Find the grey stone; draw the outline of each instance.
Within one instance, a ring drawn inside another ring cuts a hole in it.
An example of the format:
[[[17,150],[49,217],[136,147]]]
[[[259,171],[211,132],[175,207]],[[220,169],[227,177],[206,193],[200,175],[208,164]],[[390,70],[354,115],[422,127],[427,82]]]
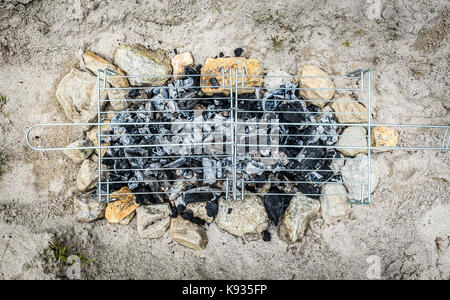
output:
[[[339,220],[346,218],[350,211],[350,205],[347,200],[347,192],[345,188],[342,184],[334,183],[327,183],[322,188],[322,195],[320,196],[321,208],[321,213],[322,217],[326,223],[332,223]]]
[[[88,149],[70,150],[68,149],[63,151],[64,154],[73,161],[78,164],[80,164],[81,163],[91,155],[93,151],[93,149]],[[94,145],[88,140],[79,140],[67,146],[66,148],[74,148],[91,147]]]
[[[83,192],[91,189],[94,188],[98,179],[98,163],[95,162],[88,159],[87,159],[82,162],[77,178],[76,183],[76,185],[78,190]]]
[[[218,213],[216,217],[216,221],[219,227],[232,234],[238,236],[242,236],[249,234],[261,233],[269,227],[269,220],[262,201],[258,196],[250,196],[245,198],[245,201],[223,200],[219,202],[219,206]]]
[[[119,222],[120,225],[125,226],[129,225],[129,224],[132,220],[136,214],[136,211],[133,211],[133,212],[129,214],[129,215]]]
[[[295,242],[303,237],[307,227],[311,219],[319,212],[320,208],[320,201],[312,199],[300,194],[292,198],[289,206],[286,211],[284,216],[281,222],[279,231],[279,235],[281,239],[287,242]]]
[[[106,203],[100,203],[96,194],[92,193],[84,193],[86,194],[79,195],[74,197],[74,212],[77,220],[84,222],[92,222],[98,219],[104,218],[106,206]]]
[[[368,159],[367,155],[363,154],[359,154],[353,159],[347,160],[345,164],[342,168],[342,177],[346,188],[348,192],[348,200],[362,200],[360,195],[364,192],[364,199],[367,199],[369,194],[368,181]],[[379,178],[377,171],[376,173],[375,161],[371,158],[371,182],[370,193],[374,192],[378,184]],[[364,190],[362,183],[365,183]]]
[[[142,86],[146,85],[151,86],[159,86],[164,85],[168,78],[164,76],[172,74],[172,67],[170,61],[163,50],[150,50],[141,45],[127,46],[123,45],[118,47],[115,52],[114,59],[115,64],[130,76],[151,76],[149,77],[129,78],[129,81],[132,86]]]
[[[162,237],[166,230],[170,224],[170,217],[171,213],[170,209],[167,204],[158,204],[160,205],[141,206],[136,209],[137,219],[137,229],[140,237],[145,238],[153,238],[151,239]]]
[[[202,227],[189,221],[185,220],[182,217],[172,218],[169,232],[172,239],[180,244],[192,249],[197,250],[201,250],[205,249],[208,242],[205,229]]]
[[[128,90],[109,90],[108,92],[108,96],[109,102],[113,110],[118,111],[124,110],[130,105],[130,101],[126,101],[128,94]]]

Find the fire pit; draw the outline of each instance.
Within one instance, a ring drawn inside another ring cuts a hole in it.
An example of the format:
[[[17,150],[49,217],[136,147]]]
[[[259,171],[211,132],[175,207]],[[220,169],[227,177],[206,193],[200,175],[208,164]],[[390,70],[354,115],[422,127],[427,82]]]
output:
[[[169,225],[172,238],[184,245],[196,249],[203,249],[206,245],[206,234],[202,226],[217,219],[218,226],[235,235],[262,234],[265,241],[270,241],[269,220],[279,228],[279,236],[290,243],[302,238],[309,221],[320,211],[326,223],[340,220],[349,213],[350,203],[369,204],[378,180],[372,171],[371,150],[414,149],[449,149],[448,126],[416,125],[391,125],[395,127],[446,130],[442,147],[397,147],[399,134],[391,128],[371,123],[370,71],[358,70],[345,76],[330,76],[315,66],[305,65],[299,69],[297,76],[280,73],[264,74],[257,60],[240,57],[209,58],[204,65],[194,65],[192,55],[176,54],[171,66],[164,52],[148,50],[142,47],[120,46],[116,52],[115,62],[121,69],[90,52],[86,52],[85,61],[88,69],[97,72],[96,81],[76,69],[64,77],[57,90],[57,96],[65,111],[78,123],[66,124],[41,124],[36,126],[95,126],[86,134],[92,142],[82,141],[63,148],[33,148],[37,150],[63,150],[73,160],[82,165],[77,184],[81,191],[91,190],[96,183],[96,193],[87,193],[75,199],[75,209],[80,220],[92,221],[104,216],[112,223],[128,224],[137,210],[139,234],[144,237],[154,238],[162,236]],[[89,97],[84,103],[78,98],[95,93],[97,100],[96,116],[91,110],[83,111],[83,107],[93,107]],[[74,96],[65,92],[83,85],[87,93]],[[97,155],[94,162],[88,159],[94,149]],[[141,76],[130,75],[134,72],[142,72]],[[97,117],[98,123],[89,123]],[[27,143],[31,129],[27,133]]]

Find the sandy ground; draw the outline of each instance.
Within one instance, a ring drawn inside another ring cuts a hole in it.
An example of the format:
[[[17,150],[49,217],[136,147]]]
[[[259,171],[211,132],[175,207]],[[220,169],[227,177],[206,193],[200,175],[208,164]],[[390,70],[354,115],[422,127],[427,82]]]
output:
[[[70,253],[81,253],[94,261],[82,269],[82,279],[299,279],[308,278],[365,279],[379,259],[382,278],[425,279],[450,279],[450,153],[410,151],[384,153],[374,156],[382,179],[370,206],[353,206],[350,218],[335,225],[326,225],[316,217],[302,242],[290,245],[280,242],[272,227],[273,242],[248,242],[232,237],[213,224],[208,229],[209,244],[205,251],[194,252],[177,244],[167,237],[155,241],[138,238],[135,219],[128,227],[109,226],[105,220],[90,224],[81,224],[74,221],[72,203],[77,167],[61,153],[34,152],[25,145],[25,130],[34,123],[67,121],[53,93],[59,77],[71,66],[79,65],[82,52],[88,48],[109,58],[119,43],[141,43],[151,48],[163,48],[173,57],[173,49],[191,51],[198,64],[222,51],[229,56],[235,47],[244,47],[247,55],[260,60],[266,71],[284,70],[294,75],[301,64],[312,63],[337,76],[358,68],[370,68],[372,72],[373,116],[376,122],[399,123],[450,124],[448,91],[450,12],[448,1],[305,1],[287,0],[257,1],[212,0],[168,1],[93,1],[7,0],[0,3],[0,93],[8,98],[0,112],[0,151],[11,157],[6,172],[0,176],[0,279],[47,279],[60,277],[44,253],[48,242],[55,235],[65,239]],[[56,129],[36,133],[48,145],[65,145],[82,135],[81,131]],[[401,138],[402,145],[440,144],[442,133],[421,131],[417,133],[404,133]],[[271,39],[277,37],[283,41],[280,49],[275,49]]]

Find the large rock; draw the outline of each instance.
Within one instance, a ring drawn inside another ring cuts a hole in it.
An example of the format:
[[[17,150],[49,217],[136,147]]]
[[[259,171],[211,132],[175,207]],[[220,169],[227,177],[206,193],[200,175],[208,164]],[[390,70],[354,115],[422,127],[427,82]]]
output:
[[[349,96],[343,96],[333,100],[331,106],[335,113],[336,117],[340,123],[368,123],[368,109],[364,106],[358,102],[354,100]]]
[[[204,228],[198,225],[184,219],[180,217],[171,219],[170,229],[169,231],[171,238],[182,245],[195,250],[203,250],[206,246],[208,242],[206,232]]]
[[[66,156],[76,163],[79,164],[81,163],[91,155],[93,151],[93,149],[85,149],[71,150],[67,149],[62,152],[66,155]],[[67,146],[66,148],[81,148],[92,147],[93,145],[90,141],[86,140],[79,140]]]
[[[118,191],[111,194],[110,198],[112,202],[108,203],[105,214],[105,217],[110,223],[117,224],[119,223],[135,211],[138,206],[136,202],[136,198],[129,189],[128,187],[124,187]],[[120,195],[124,193],[126,195]]]
[[[256,234],[265,231],[269,226],[269,222],[267,214],[262,201],[258,196],[250,196],[245,198],[245,201],[223,200],[219,202],[219,209],[216,217],[216,221],[219,227],[236,236],[243,236],[247,234]]]
[[[113,64],[99,56],[90,51],[86,51],[84,55],[84,61],[87,69],[91,70],[94,74],[98,74],[98,69],[102,70],[109,69],[115,71],[118,75],[107,75],[106,81],[114,87],[119,88],[124,88],[129,87],[128,79],[121,77],[117,76],[125,76],[125,73],[119,68],[113,65]],[[102,77],[105,75],[103,73],[99,75]]]
[[[305,65],[300,67],[297,74],[298,77],[304,77],[295,79],[299,82],[299,88],[305,89],[300,91],[300,96],[306,100],[316,100],[314,101],[309,101],[313,104],[322,108],[326,106],[329,100],[333,98],[335,91],[335,86],[332,80],[326,72],[315,66],[309,65]],[[310,78],[312,77],[321,77],[319,78]]]
[[[128,96],[129,91],[127,90],[109,90],[108,92],[108,96],[109,102],[113,110],[117,111],[121,111],[126,109],[131,103],[131,101],[126,100],[130,100]]]
[[[396,147],[398,143],[399,137],[399,133],[394,130],[394,129],[382,126],[378,127],[376,127],[372,129],[371,136],[371,143],[372,147]],[[379,150],[374,150],[377,151],[391,151],[388,149],[381,149]]]
[[[192,211],[194,216],[199,218],[202,219],[208,223],[212,223],[214,219],[213,217],[208,216],[208,213],[206,208],[207,202],[190,202],[192,203],[188,203],[186,207],[186,210],[190,210]]]
[[[84,222],[92,222],[98,219],[104,218],[105,215],[106,203],[100,203],[98,200],[98,196],[94,193],[88,193],[77,196],[74,196],[74,212],[77,220]]]
[[[335,145],[341,147],[345,147],[343,148],[337,148],[337,150],[346,156],[354,157],[358,154],[367,154],[368,152],[367,145],[368,147],[367,135],[367,131],[365,127],[359,126],[353,126],[345,129],[341,134],[338,141]],[[350,146],[351,147],[355,146],[355,148],[345,148]],[[364,148],[356,148],[357,147],[366,147]]]
[[[117,48],[114,55],[114,63],[118,66],[130,76],[148,76],[150,77],[128,78],[129,81],[132,86],[161,86],[165,84],[168,79],[167,75],[171,75],[172,71],[171,63],[165,52],[162,50],[150,50],[141,45],[127,46],[124,45]]]
[[[297,195],[291,199],[291,202],[285,213],[284,217],[282,218],[279,231],[279,235],[281,239],[287,242],[295,242],[303,237],[307,227],[311,219],[319,212],[320,208],[320,201],[309,198],[303,195]]]
[[[190,66],[194,65],[194,60],[192,54],[189,52],[183,52],[185,53],[181,53],[174,56],[171,62],[173,70],[173,75],[184,75],[186,66]],[[179,77],[174,77],[177,78]]]
[[[223,57],[224,58],[208,58],[201,70],[201,75],[218,75],[216,76],[201,76],[200,80],[200,84],[202,87],[202,91],[207,95],[211,95],[215,93],[223,93],[228,95],[230,92],[229,85],[230,87],[230,78],[225,75],[225,88],[221,88],[223,82],[221,72],[222,66],[227,73],[231,66],[233,75],[234,76],[236,68],[240,73],[243,67],[246,70],[245,75],[254,75],[245,77],[244,88],[241,88],[242,78],[239,78],[238,85],[238,93],[251,93],[255,91],[252,87],[261,87],[263,82],[262,76],[263,70],[257,59],[247,59],[243,57],[231,57],[227,58]],[[211,81],[212,78],[215,78],[219,87],[215,88]],[[234,79],[231,84],[232,84],[234,90],[236,83]]]
[[[368,159],[367,155],[363,154],[359,154],[353,159],[347,160],[341,171],[342,177],[343,180],[348,192],[348,200],[354,200],[361,201],[361,195],[363,190],[365,195],[364,199],[367,199],[369,194],[368,183]],[[373,193],[378,184],[379,179],[378,175],[376,171],[375,163],[373,159],[371,159],[371,182],[370,193]],[[363,189],[363,184],[364,182],[364,191]]]
[[[350,205],[347,200],[347,192],[345,188],[342,184],[334,183],[327,183],[322,188],[322,195],[320,196],[321,206],[321,214],[326,223],[330,223],[346,218],[350,211]]]
[[[87,135],[88,139],[93,143],[91,144],[98,148],[98,126],[95,126],[87,132]],[[110,126],[108,125],[102,125],[101,127],[101,131],[106,133],[109,130]],[[102,148],[101,151],[101,156],[102,158],[105,154],[107,150],[107,148]],[[97,154],[95,155],[99,155],[99,149],[95,147],[94,152]],[[106,143],[102,143],[102,146],[110,146],[110,142]],[[109,123],[109,121],[104,121],[104,123]]]
[[[74,69],[72,69],[67,75],[62,78],[56,90],[56,97],[63,109],[66,115],[71,121],[79,123],[87,123],[94,122],[98,115],[98,101],[97,78],[86,72],[84,72]],[[100,95],[101,99],[103,100],[107,99],[107,90],[101,90]],[[104,108],[106,101],[100,101],[100,109]],[[108,88],[110,83],[105,83]],[[101,80],[100,85],[104,84]]]
[[[279,72],[268,72],[264,77],[263,84],[264,88],[268,91],[273,91],[279,89],[281,85],[291,82],[292,78],[287,72],[281,71],[277,71]]]
[[[137,229],[140,237],[147,238],[153,238],[151,239],[162,237],[166,230],[170,224],[170,219],[171,211],[167,204],[158,204],[160,205],[141,206],[136,209],[137,219]]]

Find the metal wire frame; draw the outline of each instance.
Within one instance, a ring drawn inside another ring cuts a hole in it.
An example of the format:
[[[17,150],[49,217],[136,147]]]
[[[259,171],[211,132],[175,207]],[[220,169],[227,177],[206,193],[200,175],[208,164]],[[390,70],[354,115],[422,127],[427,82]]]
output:
[[[224,193],[226,198],[243,201],[245,197],[251,194],[261,196],[265,196],[267,192],[250,193],[245,187],[249,185],[264,184],[287,184],[292,185],[304,183],[313,184],[323,184],[321,182],[293,180],[287,181],[272,180],[264,181],[254,179],[245,180],[241,174],[243,170],[239,163],[252,156],[247,153],[240,153],[241,147],[261,147],[270,148],[281,147],[277,145],[264,145],[238,141],[244,138],[250,140],[250,134],[240,134],[237,129],[247,126],[270,126],[274,123],[261,121],[255,122],[239,120],[239,114],[246,113],[261,113],[261,111],[253,111],[244,109],[238,104],[253,101],[263,101],[259,99],[247,98],[241,92],[262,88],[246,85],[247,79],[254,77],[264,77],[259,75],[247,75],[245,69],[230,69],[226,70],[222,69],[220,74],[200,75],[188,75],[215,78],[222,83],[217,88],[229,91],[228,95],[220,96],[212,96],[208,99],[220,101],[229,101],[229,108],[213,110],[217,113],[226,113],[231,117],[222,125],[231,132],[231,141],[204,143],[202,135],[200,143],[131,145],[111,146],[100,143],[96,146],[88,147],[65,147],[41,148],[31,145],[29,136],[31,131],[37,127],[72,126],[97,126],[97,140],[101,141],[105,138],[112,137],[116,135],[102,132],[102,126],[136,126],[160,124],[171,125],[175,124],[184,126],[201,125],[217,125],[212,121],[153,122],[119,123],[106,123],[104,115],[121,112],[111,110],[102,111],[102,102],[125,101],[135,103],[144,103],[152,100],[147,98],[110,100],[101,98],[102,91],[115,90],[145,90],[150,87],[134,87],[120,88],[108,87],[106,83],[109,76],[121,78],[153,77],[151,76],[120,76],[110,69],[100,70],[97,75],[98,97],[98,114],[96,123],[79,123],[39,124],[31,126],[26,132],[26,142],[32,149],[40,151],[52,151],[94,149],[98,149],[98,201],[111,201],[110,184],[117,184],[127,185],[131,181],[103,181],[104,173],[111,172],[123,172],[145,170],[136,168],[128,169],[102,169],[103,162],[107,160],[123,159],[123,157],[101,157],[102,150],[106,149],[129,148],[150,148],[168,146],[216,146],[231,147],[231,154],[210,154],[206,153],[181,156],[177,155],[165,155],[161,158],[181,158],[186,157],[198,159],[209,158],[227,158],[232,160],[231,169],[225,170],[226,177],[216,179],[214,192]],[[346,123],[326,124],[317,122],[277,123],[278,125],[301,126],[305,125],[328,126],[335,126],[341,129],[347,127],[362,127],[367,129],[367,135],[363,135],[367,141],[367,145],[329,145],[283,145],[282,147],[300,148],[347,149],[361,149],[367,152],[366,167],[360,170],[338,170],[342,173],[348,172],[361,175],[362,179],[355,181],[343,181],[328,182],[328,184],[345,184],[349,190],[351,186],[357,186],[360,192],[356,194],[304,194],[308,196],[320,196],[324,197],[339,196],[350,197],[349,202],[357,204],[371,204],[371,178],[372,164],[371,160],[372,150],[437,150],[448,151],[450,143],[449,125],[394,124],[372,124],[371,109],[371,74],[369,70],[358,70],[343,76],[328,76],[322,78],[351,80],[359,82],[359,88],[332,88],[339,92],[359,92],[365,99],[356,100],[368,109],[366,112],[332,112],[334,116],[356,114],[365,115],[368,121],[364,123]],[[379,126],[419,129],[445,130],[442,145],[422,146],[372,147],[371,142],[372,128]],[[194,183],[207,184],[209,180],[194,178],[192,179],[138,180],[132,182],[145,183]],[[174,171],[211,169],[217,172],[218,166],[213,167],[181,168],[162,167],[158,168],[146,168],[145,171],[157,171],[161,170]],[[181,196],[192,192],[188,191],[175,191],[169,190],[154,192],[133,192],[134,195],[167,195],[173,192]],[[286,161],[296,160],[296,157],[261,157],[253,158],[262,161],[282,159]],[[304,78],[321,78],[323,77],[291,77],[273,76],[288,82]],[[318,170],[308,169],[283,169],[283,171],[312,172]],[[313,104],[317,101],[330,103],[334,100],[305,99],[305,101]],[[359,158],[340,157],[332,160],[345,162]],[[131,114],[142,112],[157,113],[157,109],[147,111],[126,111]],[[295,91],[310,90],[327,90],[321,89],[296,87]],[[306,112],[276,111],[275,115],[282,113],[301,114]],[[306,137],[306,134],[288,134],[292,137]],[[212,189],[205,189],[194,193],[210,193]],[[191,133],[172,134],[165,135],[189,136]],[[331,160],[331,158],[302,158],[318,160]],[[296,192],[270,195],[295,195]],[[134,158],[138,159],[145,159],[156,158],[153,156]],[[199,100],[196,98],[184,98],[183,101]],[[164,79],[170,79],[180,76],[168,75]],[[166,88],[166,86],[155,86],[151,88]],[[201,86],[197,88],[211,88],[211,86]],[[139,134],[125,134],[129,136],[139,136]],[[279,137],[281,134],[272,134],[271,136]],[[295,100],[283,100],[284,102],[299,101]],[[177,111],[190,112],[194,109]],[[106,185],[106,193],[101,192]],[[355,100],[339,100],[342,102]],[[176,102],[181,99],[171,99]]]

